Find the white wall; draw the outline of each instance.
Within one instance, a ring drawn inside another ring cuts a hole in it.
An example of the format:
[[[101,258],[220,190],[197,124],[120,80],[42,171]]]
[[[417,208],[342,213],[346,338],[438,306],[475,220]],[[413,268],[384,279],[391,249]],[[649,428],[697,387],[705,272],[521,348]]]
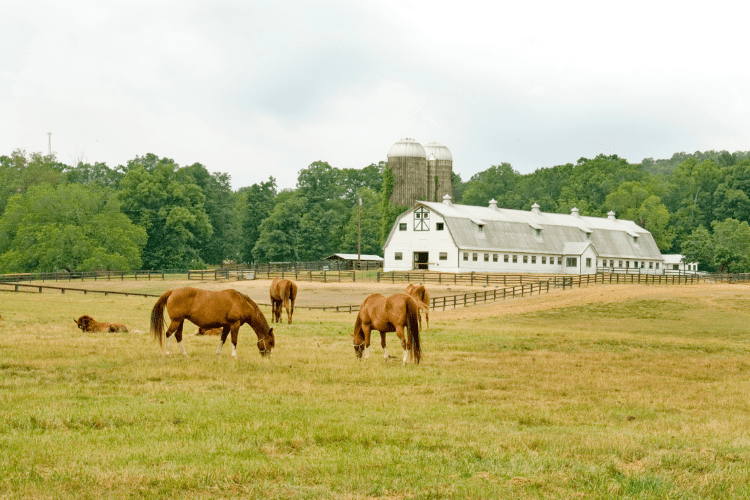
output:
[[[413,269],[414,252],[429,252],[429,270],[444,272],[457,272],[458,251],[443,218],[432,211],[428,220],[429,231],[414,231],[414,210],[412,209],[401,216],[396,222],[391,236],[384,249],[384,272],[397,271]],[[444,252],[448,255],[446,260],[439,260],[439,252]],[[401,252],[402,260],[395,260],[395,252]],[[399,224],[406,224],[406,231],[399,230]],[[438,223],[443,223],[443,230],[437,230]]]

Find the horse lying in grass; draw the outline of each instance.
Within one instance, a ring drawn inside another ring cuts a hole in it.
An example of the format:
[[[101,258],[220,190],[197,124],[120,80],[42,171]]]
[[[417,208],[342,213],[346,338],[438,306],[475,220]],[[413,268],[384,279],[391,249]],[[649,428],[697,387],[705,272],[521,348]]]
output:
[[[297,295],[297,285],[293,282],[289,280],[276,277],[272,282],[270,286],[270,296],[272,307],[272,322],[281,323],[281,310],[282,306],[287,310],[288,324],[292,324],[292,318],[295,300]]]
[[[405,293],[411,296],[416,300],[420,310],[418,316],[420,329],[422,328],[421,315],[421,310],[425,310],[426,323],[427,331],[429,331],[429,305],[430,295],[426,288],[422,285],[418,285],[408,284],[404,292]]]
[[[372,330],[380,331],[384,359],[388,359],[386,347],[386,333],[395,331],[400,340],[404,354],[402,362],[406,365],[407,359],[412,358],[417,365],[421,358],[421,350],[418,319],[418,306],[414,298],[406,294],[400,293],[387,298],[380,294],[373,294],[367,297],[360,307],[352,335],[354,348],[357,358],[369,358],[370,336]],[[409,336],[404,334],[405,327]]]
[[[210,291],[189,287],[166,291],[156,302],[151,313],[151,331],[159,344],[163,346],[164,330],[164,308],[168,312],[171,322],[166,332],[167,345],[164,352],[169,355],[168,340],[173,333],[183,355],[187,356],[182,340],[183,323],[186,319],[203,329],[222,328],[221,339],[216,352],[219,355],[230,331],[232,338],[232,357],[237,358],[236,350],[239,328],[246,323],[252,327],[258,338],[257,345],[261,356],[271,355],[275,345],[274,335],[263,314],[254,301],[247,296],[233,289]]]
[[[222,334],[223,330],[222,328],[215,328],[209,329],[198,327],[198,329],[195,334],[197,336],[207,335],[208,336],[217,336]]]
[[[84,315],[73,321],[77,324],[78,328],[85,332],[129,332],[125,325],[118,323],[98,322],[92,317],[88,315]]]

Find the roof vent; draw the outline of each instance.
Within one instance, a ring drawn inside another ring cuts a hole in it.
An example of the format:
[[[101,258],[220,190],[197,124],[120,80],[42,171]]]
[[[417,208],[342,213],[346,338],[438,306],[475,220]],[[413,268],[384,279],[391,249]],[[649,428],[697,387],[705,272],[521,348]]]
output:
[[[575,216],[576,217],[580,217],[579,213],[579,209],[575,207],[574,206],[571,210],[571,215]]]
[[[489,208],[497,210],[498,209],[497,202],[494,198],[489,201]]]
[[[443,198],[443,203],[447,205],[452,205],[452,198],[449,194],[445,194]]]
[[[536,203],[534,203],[531,208],[532,213],[539,214],[541,213],[540,208],[540,206]]]
[[[608,221],[609,220],[617,220],[616,217],[616,215],[614,211],[609,211],[607,214]]]

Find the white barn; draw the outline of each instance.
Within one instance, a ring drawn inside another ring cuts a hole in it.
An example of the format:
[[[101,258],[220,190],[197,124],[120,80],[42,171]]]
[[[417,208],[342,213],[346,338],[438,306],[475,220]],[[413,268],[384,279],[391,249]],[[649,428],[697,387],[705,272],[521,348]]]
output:
[[[399,216],[389,234],[384,247],[384,272],[422,269],[443,272],[549,273],[568,274],[593,274],[599,268],[654,274],[662,274],[664,260],[650,232],[631,221],[617,219],[612,211],[607,218],[580,216],[576,208],[569,214],[543,213],[535,203],[530,211],[498,208],[495,199],[486,207],[453,204],[450,196],[446,194],[442,203],[418,201],[413,207]]]

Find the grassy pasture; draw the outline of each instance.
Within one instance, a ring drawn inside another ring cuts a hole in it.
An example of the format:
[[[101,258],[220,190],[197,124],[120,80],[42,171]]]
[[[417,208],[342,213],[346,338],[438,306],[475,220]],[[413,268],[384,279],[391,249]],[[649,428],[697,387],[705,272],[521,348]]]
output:
[[[74,294],[0,294],[0,498],[578,498],[750,498],[750,339],[748,335],[750,288],[741,285],[700,287],[599,286],[431,314],[431,332],[423,332],[424,358],[420,366],[383,361],[377,340],[368,361],[356,362],[349,337],[354,315],[296,310],[295,324],[275,326],[277,348],[272,362],[260,358],[249,326],[240,331],[237,362],[230,359],[228,348],[218,357],[214,354],[217,338],[195,337],[190,326],[185,343],[190,356],[162,356],[148,333],[82,334],[71,320],[85,313],[147,332],[149,313],[155,299]],[[388,334],[389,353],[401,358],[394,334]],[[162,282],[149,284],[158,292],[174,285]]]

